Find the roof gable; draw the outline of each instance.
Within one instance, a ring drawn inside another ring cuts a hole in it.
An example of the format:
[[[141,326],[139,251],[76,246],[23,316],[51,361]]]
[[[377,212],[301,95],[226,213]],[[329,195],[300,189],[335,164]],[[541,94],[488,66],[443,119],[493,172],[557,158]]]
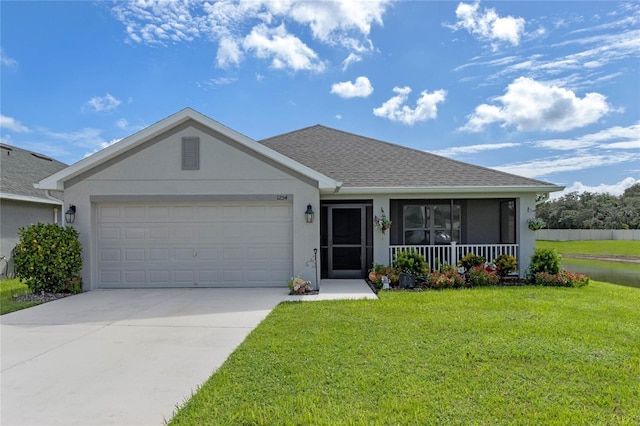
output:
[[[191,120],[211,129],[224,136],[232,139],[239,144],[261,156],[284,166],[313,180],[318,182],[318,186],[321,190],[332,191],[339,187],[339,183],[311,168],[294,160],[251,139],[190,108],[186,108],[98,152],[39,182],[36,187],[43,189],[51,189],[64,190],[64,183],[112,160],[166,132]]]
[[[67,167],[67,165],[61,162],[41,154],[22,149],[14,146],[4,144],[0,144],[0,193],[3,198],[17,199],[29,201],[35,201],[53,203],[58,204],[47,197],[44,190],[33,188],[35,183]],[[60,199],[61,194],[55,194]]]
[[[347,188],[358,189],[415,189],[420,190],[442,188],[450,188],[470,189],[474,188],[511,189],[538,191],[554,191],[562,188],[548,183],[454,160],[426,152],[318,125],[310,127],[262,140],[261,143],[290,157],[330,177],[343,183],[343,191]]]

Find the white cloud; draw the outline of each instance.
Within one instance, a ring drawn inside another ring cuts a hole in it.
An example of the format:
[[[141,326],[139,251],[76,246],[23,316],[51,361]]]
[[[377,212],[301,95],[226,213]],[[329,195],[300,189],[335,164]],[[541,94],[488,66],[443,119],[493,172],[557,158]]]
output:
[[[285,0],[274,1],[270,0],[226,0],[213,2],[171,1],[126,1],[118,3],[112,9],[115,17],[124,24],[128,41],[138,44],[161,45],[192,41],[203,36],[219,44],[215,62],[221,67],[238,66],[250,53],[262,58],[271,59],[274,68],[295,70],[300,69],[316,71],[321,70],[319,59],[313,59],[314,66],[300,68],[298,63],[301,46],[307,46],[299,38],[289,34],[283,44],[298,49],[297,53],[289,55],[272,45],[266,49],[263,39],[260,49],[254,44],[256,33],[271,39],[267,34],[272,34],[285,24],[308,27],[313,39],[325,45],[342,47],[350,52],[360,54],[373,51],[373,44],[368,38],[372,25],[383,25],[382,17],[392,0],[369,0],[361,1],[347,0],[325,1]],[[356,59],[350,54],[346,64]],[[249,38],[249,45],[244,45]],[[303,56],[309,58],[308,53]]]
[[[122,102],[111,95],[108,92],[105,96],[101,97],[97,96],[92,98],[88,101],[86,105],[92,109],[97,112],[108,112],[116,109]]]
[[[517,147],[521,145],[520,143],[497,143],[495,144],[479,144],[475,145],[454,147],[446,148],[441,150],[433,151],[428,151],[435,154],[443,156],[452,157],[462,154],[471,154],[479,152],[502,149],[508,148]]]
[[[570,139],[553,139],[537,141],[533,144],[538,147],[557,150],[567,150],[584,149],[597,146],[604,149],[621,149],[640,148],[640,122],[627,127],[617,126],[611,127],[592,134],[589,134]]]
[[[244,55],[237,41],[230,38],[222,38],[219,43],[219,47],[216,56],[216,62],[218,66],[224,68],[228,67],[232,65],[236,66],[239,65],[242,60]]]
[[[82,158],[85,158],[110,146],[113,145],[123,139],[120,138],[118,139],[113,139],[110,141],[105,141],[101,142],[99,148],[97,148],[90,152],[85,153],[84,157]]]
[[[362,56],[353,52],[351,52],[348,56],[343,62],[342,64],[343,66],[341,70],[346,71],[349,66],[353,63],[356,63],[362,61]]]
[[[0,64],[3,66],[8,68],[13,69],[17,68],[18,64],[16,60],[8,56],[4,53],[4,48],[3,50],[0,46]]]
[[[0,128],[6,129],[14,132],[21,133],[30,132],[30,129],[25,126],[15,119],[11,117],[5,116],[0,114]]]
[[[414,109],[410,108],[409,106],[405,105],[412,90],[408,87],[396,87],[392,90],[398,94],[389,99],[381,106],[373,110],[374,115],[380,117],[387,118],[392,121],[398,121],[404,124],[411,125],[417,122],[433,119],[437,117],[437,104],[443,102],[446,98],[447,92],[441,89],[430,93],[426,91],[422,91]]]
[[[509,164],[501,166],[491,167],[497,170],[532,178],[547,176],[556,173],[562,172],[583,170],[593,168],[630,162],[632,163],[640,161],[640,153],[619,152],[611,154],[607,153],[587,153],[583,154],[577,153],[570,155],[531,160],[531,161]]]
[[[460,130],[476,132],[480,131],[486,126],[493,123],[501,123],[502,127],[514,126],[521,131],[547,130],[554,131],[565,131],[585,126],[597,121],[611,110],[604,95],[597,93],[588,93],[582,98],[577,97],[574,92],[567,89],[542,83],[526,77],[520,77],[512,82],[507,88],[504,95],[494,99],[502,105],[482,104],[475,108],[475,112],[468,117],[468,122]]]
[[[116,126],[121,129],[127,129],[129,125],[128,121],[126,119],[122,118],[116,121]]]
[[[507,42],[515,46],[519,45],[520,39],[524,32],[525,22],[524,18],[517,18],[510,16],[500,17],[495,10],[491,8],[486,8],[480,11],[480,1],[473,3],[459,3],[456,12],[456,16],[459,20],[451,27],[455,30],[462,28],[466,30],[480,40],[490,42],[495,51],[498,47],[499,43]]]
[[[365,98],[369,96],[374,90],[368,78],[364,76],[356,77],[355,83],[348,81],[333,84],[330,93],[335,94],[343,98],[349,98],[360,97]]]
[[[253,51],[257,57],[265,59],[271,59],[271,66],[276,69],[281,69],[294,71],[306,70],[320,72],[324,70],[324,64],[319,60],[318,55],[298,38],[288,33],[283,24],[276,28],[270,28],[263,24],[253,28],[250,34],[243,40],[243,47],[248,51]]]
[[[52,139],[60,140],[75,146],[85,148],[92,148],[99,147],[106,141],[100,136],[103,130],[94,128],[84,128],[80,130],[68,132],[57,132],[46,130],[41,130],[42,134]]]
[[[567,187],[562,191],[557,192],[550,194],[550,200],[556,199],[573,192],[584,193],[584,192],[597,193],[607,193],[612,195],[619,196],[623,194],[625,190],[637,183],[640,183],[640,179],[636,179],[632,177],[628,177],[614,184],[601,184],[593,186],[586,185],[576,180],[572,185]]]

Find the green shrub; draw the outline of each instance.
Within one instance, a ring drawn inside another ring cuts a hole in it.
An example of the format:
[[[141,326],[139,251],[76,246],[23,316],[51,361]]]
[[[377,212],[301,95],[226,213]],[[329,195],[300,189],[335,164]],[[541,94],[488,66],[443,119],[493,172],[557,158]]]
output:
[[[412,275],[418,276],[427,274],[429,271],[429,265],[421,254],[417,251],[413,249],[406,250],[397,252],[392,266],[400,273],[401,272]]]
[[[467,271],[474,267],[480,266],[484,266],[486,259],[482,256],[477,255],[473,253],[468,253],[458,262],[458,266],[462,267]]]
[[[539,272],[547,272],[551,274],[557,274],[560,270],[560,263],[561,257],[555,249],[536,248],[531,258],[529,269],[529,273],[532,277]]]
[[[564,270],[562,270],[556,274],[552,274],[547,272],[539,272],[535,274],[535,284],[543,286],[572,287],[582,287],[589,284],[589,277],[584,274],[578,273],[574,273]]]
[[[442,267],[440,272],[436,272],[429,274],[427,282],[428,287],[435,289],[450,288],[459,288],[465,286],[465,281],[463,277],[457,272],[456,268],[450,265],[446,265]]]
[[[68,292],[77,293],[82,290],[82,282],[79,275],[82,268],[81,245],[78,239],[78,232],[72,227],[64,227],[54,224],[37,223],[28,227],[19,229],[20,240],[15,249],[14,261],[16,276],[24,280],[32,292]]]
[[[509,274],[517,270],[517,260],[514,256],[506,254],[501,254],[495,258],[494,263],[496,268],[496,272],[501,279],[505,277]]]
[[[467,286],[486,286],[497,285],[499,282],[499,277],[494,269],[490,268],[491,267],[486,268],[483,266],[475,266],[467,271]]]

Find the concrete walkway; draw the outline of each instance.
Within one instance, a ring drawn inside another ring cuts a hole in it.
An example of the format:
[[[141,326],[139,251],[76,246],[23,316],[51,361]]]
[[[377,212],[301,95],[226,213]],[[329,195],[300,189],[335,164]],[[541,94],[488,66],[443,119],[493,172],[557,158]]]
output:
[[[55,301],[0,317],[1,354],[0,425],[160,425],[171,417],[176,407],[188,399],[194,390],[208,378],[277,304],[284,300],[323,300],[377,298],[363,280],[322,280],[320,294],[313,296],[288,296],[287,288],[247,289],[167,289],[94,291]]]
[[[305,295],[299,296],[295,295],[289,296],[284,300],[288,301],[316,301],[333,300],[356,299],[371,299],[378,300],[377,296],[372,291],[367,283],[362,279],[324,279],[320,281],[320,293],[313,295]]]

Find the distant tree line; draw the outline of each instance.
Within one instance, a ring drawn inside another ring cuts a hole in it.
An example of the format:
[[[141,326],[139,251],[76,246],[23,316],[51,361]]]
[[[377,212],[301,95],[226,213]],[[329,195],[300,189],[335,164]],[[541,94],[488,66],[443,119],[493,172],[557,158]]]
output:
[[[640,182],[625,190],[621,196],[615,196],[608,194],[599,194],[587,192],[581,193],[573,192],[551,201],[547,201],[538,205],[536,211],[537,217],[543,219],[546,223],[546,228],[553,229],[640,229]]]

